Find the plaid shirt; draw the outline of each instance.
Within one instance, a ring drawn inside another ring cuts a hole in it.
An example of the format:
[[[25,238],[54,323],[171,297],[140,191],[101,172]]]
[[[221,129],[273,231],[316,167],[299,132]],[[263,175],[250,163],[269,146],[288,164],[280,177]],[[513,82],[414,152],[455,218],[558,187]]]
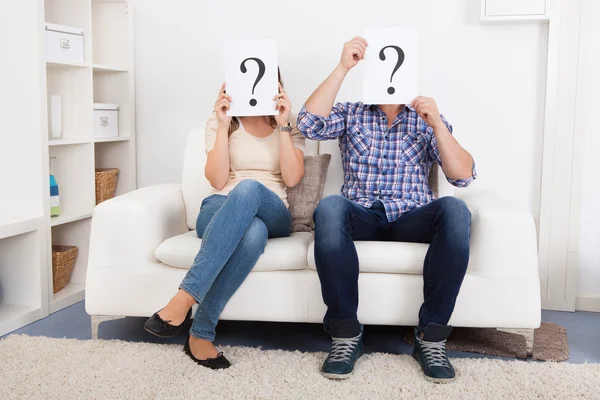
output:
[[[337,103],[328,118],[312,114],[303,107],[298,117],[297,127],[307,138],[315,140],[330,140],[338,137],[344,171],[344,182],[341,191],[345,197],[367,208],[371,207],[374,202],[381,201],[385,208],[388,221],[393,222],[404,213],[434,201],[434,196],[428,185],[428,174],[435,161],[441,166],[442,162],[433,129],[426,124],[412,107],[408,106],[398,115],[389,129],[386,115],[378,106],[359,103]],[[467,179],[447,179],[454,186],[467,187],[477,175],[473,164],[473,175]],[[452,127],[442,115],[442,120],[452,133]]]

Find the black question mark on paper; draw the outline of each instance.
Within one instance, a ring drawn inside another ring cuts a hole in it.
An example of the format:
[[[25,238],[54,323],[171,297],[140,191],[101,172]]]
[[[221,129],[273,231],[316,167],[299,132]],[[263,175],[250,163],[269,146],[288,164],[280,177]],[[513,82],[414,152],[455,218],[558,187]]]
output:
[[[389,45],[382,48],[379,53],[379,57],[381,61],[385,61],[386,59],[385,53],[384,53],[387,48],[393,48],[397,53],[398,57],[394,68],[391,74],[390,83],[392,82],[394,75],[403,63],[405,58],[404,51],[400,47],[393,45]],[[387,90],[388,94],[393,95],[395,91],[394,87],[390,86]]]
[[[240,69],[242,73],[246,73],[247,69],[245,63],[250,60],[255,61],[257,64],[259,69],[258,74],[253,86],[252,91],[253,95],[255,88],[260,81],[264,75],[266,70],[264,62],[258,58],[251,57],[244,60],[240,65]],[[253,107],[257,105],[257,99],[251,99],[249,103]]]

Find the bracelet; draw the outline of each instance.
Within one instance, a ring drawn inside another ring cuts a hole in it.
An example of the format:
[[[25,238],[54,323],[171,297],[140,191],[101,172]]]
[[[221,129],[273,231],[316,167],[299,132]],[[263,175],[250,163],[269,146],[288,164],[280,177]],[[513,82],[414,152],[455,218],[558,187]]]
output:
[[[291,123],[290,125],[289,121],[287,126],[279,126],[279,130],[282,132],[285,132],[290,133],[292,130]]]

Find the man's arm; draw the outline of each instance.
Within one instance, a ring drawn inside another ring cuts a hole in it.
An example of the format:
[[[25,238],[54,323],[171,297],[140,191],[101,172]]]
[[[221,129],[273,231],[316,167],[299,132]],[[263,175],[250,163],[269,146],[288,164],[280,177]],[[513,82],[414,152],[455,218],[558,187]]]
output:
[[[417,112],[422,119],[432,128],[434,136],[432,139],[432,155],[441,166],[444,173],[449,181],[456,186],[468,186],[475,177],[475,167],[474,160],[470,153],[461,147],[450,131],[447,123],[441,115],[434,100],[426,97],[421,96],[412,101],[411,105]]]
[[[367,43],[363,38],[357,37],[345,43],[339,64],[323,83],[319,86],[306,102],[298,117],[298,129],[310,139],[321,140],[332,139],[338,137],[344,133],[345,128],[343,107],[334,107],[334,103],[340,88],[346,76],[350,69],[357,65],[359,61],[363,59],[366,51]]]

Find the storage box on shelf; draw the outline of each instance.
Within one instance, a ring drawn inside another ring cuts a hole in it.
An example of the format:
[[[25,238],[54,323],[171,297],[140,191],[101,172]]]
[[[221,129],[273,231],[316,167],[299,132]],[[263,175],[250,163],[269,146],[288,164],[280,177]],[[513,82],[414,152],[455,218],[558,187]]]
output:
[[[83,29],[54,24],[46,23],[45,28],[45,55],[47,61],[70,62],[84,64],[84,42]]]
[[[94,138],[112,138],[119,137],[119,108],[118,104],[94,103]]]
[[[133,111],[134,104],[133,103],[133,84],[131,74],[127,72],[98,72],[96,70],[93,74],[93,97],[94,103],[109,104],[113,106],[118,104],[118,137],[129,137],[134,128],[133,123],[134,116]]]
[[[90,51],[92,42],[90,37],[91,29],[91,5],[89,1],[83,0],[44,0],[45,22],[47,23],[69,27],[75,27],[79,29],[82,35],[83,58],[80,62],[90,64],[91,62],[91,56]]]

